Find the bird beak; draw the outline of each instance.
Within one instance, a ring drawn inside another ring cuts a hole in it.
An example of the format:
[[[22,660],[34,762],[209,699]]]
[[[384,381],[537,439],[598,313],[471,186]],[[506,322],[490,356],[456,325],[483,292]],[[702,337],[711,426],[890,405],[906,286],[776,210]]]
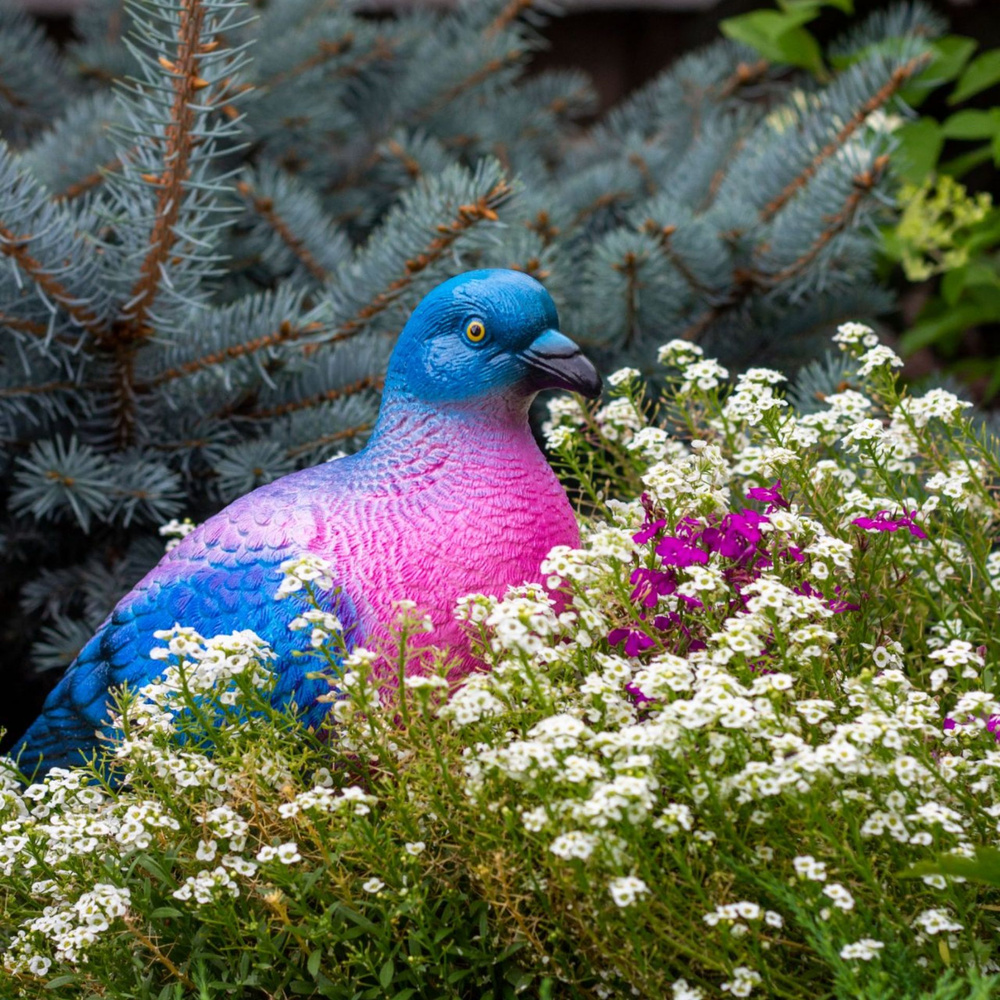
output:
[[[590,398],[597,398],[602,392],[602,380],[598,372],[576,343],[557,331],[550,329],[541,334],[519,355],[530,368],[533,387],[538,390],[557,388],[566,389]]]

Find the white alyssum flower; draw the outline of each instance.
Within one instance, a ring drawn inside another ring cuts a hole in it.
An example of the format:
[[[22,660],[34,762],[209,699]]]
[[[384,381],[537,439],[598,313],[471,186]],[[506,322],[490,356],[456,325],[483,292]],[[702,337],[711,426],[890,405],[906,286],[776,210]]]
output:
[[[857,371],[858,377],[866,377],[878,368],[887,365],[894,367],[903,367],[903,361],[887,346],[878,344],[861,355],[859,359],[860,366]]]
[[[615,905],[621,908],[629,907],[649,893],[649,888],[643,880],[635,876],[622,876],[611,879],[608,885],[608,890]]]
[[[880,950],[884,948],[884,942],[870,938],[863,938],[855,942],[845,945],[839,952],[841,958],[848,960],[870,961],[875,958]]]
[[[913,924],[920,927],[928,935],[950,932],[958,932],[964,929],[963,925],[953,918],[947,908],[930,908],[923,911],[914,918]]]
[[[762,980],[761,974],[745,966],[736,966],[733,971],[733,978],[720,984],[720,989],[724,992],[728,992],[735,997],[748,997]]]

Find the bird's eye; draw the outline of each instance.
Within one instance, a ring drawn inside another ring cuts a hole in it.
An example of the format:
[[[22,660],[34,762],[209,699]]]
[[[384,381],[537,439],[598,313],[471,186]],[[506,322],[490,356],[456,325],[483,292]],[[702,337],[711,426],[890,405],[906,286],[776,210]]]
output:
[[[466,337],[469,342],[477,344],[482,342],[486,335],[486,329],[484,323],[479,320],[473,320],[468,323],[466,330]]]

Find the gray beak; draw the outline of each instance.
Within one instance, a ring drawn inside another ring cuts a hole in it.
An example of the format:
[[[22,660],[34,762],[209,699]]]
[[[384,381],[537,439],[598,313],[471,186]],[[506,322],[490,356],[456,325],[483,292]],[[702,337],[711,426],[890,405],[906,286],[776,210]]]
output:
[[[547,330],[535,339],[528,348],[521,352],[520,357],[530,368],[533,387],[538,390],[560,388],[579,393],[588,398],[598,398],[602,390],[602,379],[598,372],[576,343],[556,330]]]

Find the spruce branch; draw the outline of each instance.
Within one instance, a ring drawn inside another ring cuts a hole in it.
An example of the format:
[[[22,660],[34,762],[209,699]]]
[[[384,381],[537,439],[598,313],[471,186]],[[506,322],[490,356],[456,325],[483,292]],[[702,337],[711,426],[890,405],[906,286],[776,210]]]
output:
[[[176,54],[173,60],[160,55],[159,62],[172,78],[173,100],[165,133],[165,146],[162,161],[162,175],[143,175],[143,179],[157,188],[155,221],[150,233],[148,251],[139,269],[139,278],[133,288],[125,314],[129,331],[118,334],[132,340],[151,336],[150,314],[162,278],[163,268],[177,239],[176,227],[182,208],[185,184],[188,180],[197,113],[192,104],[205,98],[198,93],[208,85],[199,74],[199,62],[204,51],[202,36],[206,11],[203,0],[182,0]]]
[[[91,191],[104,181],[108,173],[121,170],[123,165],[120,157],[116,156],[83,178],[68,186],[65,190],[56,193],[53,197],[55,201],[69,201],[77,198]]]
[[[271,347],[297,340],[322,329],[322,324],[315,322],[296,325],[286,320],[271,334],[263,335],[248,341],[231,345],[165,370],[144,383],[140,383],[142,388],[153,388],[235,359],[244,357]]]
[[[818,235],[811,246],[798,258],[777,272],[764,272],[754,269],[752,282],[747,282],[740,288],[749,288],[756,284],[768,287],[773,287],[784,284],[801,275],[836,235],[851,226],[859,208],[885,174],[890,158],[888,154],[882,154],[875,159],[871,167],[853,176],[853,189],[848,195],[841,209],[836,213],[825,218],[826,226]]]
[[[478,86],[504,70],[519,65],[524,61],[526,53],[523,47],[513,47],[498,55],[493,57],[462,79],[453,84],[434,99],[414,112],[412,116],[414,121],[422,122],[431,119],[459,97],[463,97]]]
[[[488,191],[474,202],[459,205],[454,217],[435,226],[437,234],[415,255],[405,260],[402,274],[380,291],[351,318],[339,324],[332,336],[324,339],[323,344],[331,344],[352,338],[365,328],[373,318],[388,309],[409,287],[420,273],[441,259],[464,233],[483,221],[497,222],[497,210],[512,196],[512,187],[505,177],[500,176]]]
[[[317,451],[330,445],[350,440],[370,432],[373,426],[370,421],[323,435],[317,438],[297,445],[286,450],[286,454],[289,458],[296,459],[303,455],[312,451]]]
[[[794,178],[762,209],[760,214],[762,221],[769,221],[801,190],[808,184],[825,161],[838,152],[863,124],[869,115],[885,106],[902,88],[905,84],[931,60],[931,52],[922,52],[895,68],[883,86],[857,109],[836,134],[814,157],[798,175]]]
[[[0,253],[15,262],[25,274],[29,276],[43,293],[62,307],[79,326],[99,336],[103,333],[104,327],[97,315],[82,301],[74,296],[56,276],[50,268],[29,251],[28,247],[37,237],[33,235],[16,234],[0,220]]]
[[[496,34],[507,28],[525,13],[537,4],[537,0],[510,0],[485,27],[484,32],[487,36]]]
[[[720,99],[724,100],[731,97],[744,87],[749,86],[762,80],[772,66],[768,60],[762,58],[752,63],[744,61],[739,62],[735,70],[730,77],[722,81],[715,91]]]
[[[330,275],[310,251],[303,241],[296,236],[288,223],[276,210],[273,198],[261,195],[247,180],[239,180],[236,185],[237,191],[241,194],[294,255],[320,283],[324,283]]]
[[[640,227],[642,231],[654,237],[665,257],[694,291],[703,296],[708,295],[709,291],[694,274],[680,255],[676,252],[671,243],[671,237],[677,232],[677,226],[672,224],[662,225],[649,217]]]
[[[364,376],[347,385],[327,390],[308,397],[269,407],[257,409],[245,415],[246,419],[259,420],[283,417],[298,411],[314,408],[326,403],[356,395],[367,390],[381,390],[382,378],[377,376]]]

